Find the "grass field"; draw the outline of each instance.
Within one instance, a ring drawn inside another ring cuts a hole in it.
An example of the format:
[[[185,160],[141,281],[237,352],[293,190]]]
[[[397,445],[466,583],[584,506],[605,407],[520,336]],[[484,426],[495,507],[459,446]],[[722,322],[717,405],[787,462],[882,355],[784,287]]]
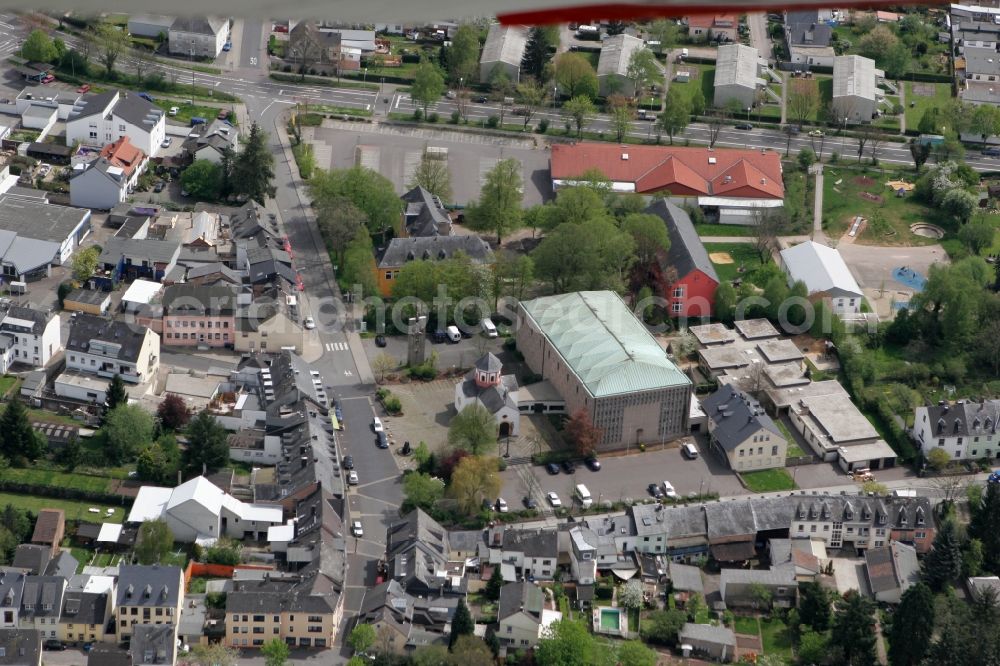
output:
[[[79,425],[79,422],[68,416],[58,414],[49,411],[37,409],[28,409],[28,414],[29,418],[36,421],[40,421],[52,423],[58,423],[70,425]]]
[[[42,508],[49,508],[62,509],[67,520],[82,520],[90,522],[103,522],[122,523],[128,507],[103,505],[89,502],[5,493],[0,492],[0,506],[11,504],[18,508],[29,510],[35,512]],[[114,509],[114,513],[110,515],[106,513],[109,508]],[[89,512],[90,507],[98,509],[97,513]]]
[[[104,477],[33,468],[15,468],[11,467],[0,473],[0,478],[9,482],[68,488],[87,491],[104,493],[109,491],[111,479]]]
[[[768,618],[762,618],[760,622],[764,653],[769,655],[773,654],[780,655],[785,658],[786,662],[790,662],[792,655],[792,642],[790,633],[786,624],[776,617],[770,617]]]
[[[890,170],[831,167],[824,173],[823,215],[828,234],[833,238],[839,238],[846,230],[855,216],[860,215],[869,220],[869,224],[854,241],[861,244],[894,245],[923,245],[934,244],[935,240],[915,235],[909,229],[910,225],[917,222],[941,223],[938,213],[911,197],[897,198],[886,185],[888,181],[903,178],[912,182],[913,176],[912,170],[901,172]]]
[[[734,629],[735,633],[755,636],[759,634],[759,626],[757,617],[736,616],[734,620]]]
[[[778,468],[741,473],[747,488],[754,492],[769,492],[785,490],[791,490],[797,487],[788,472],[783,468]]]
[[[946,83],[923,83],[905,82],[905,113],[907,129],[916,130],[920,120],[926,110],[934,106],[943,107],[951,98],[951,86]],[[917,95],[912,88],[916,86],[933,86],[934,92],[933,96]]]
[[[13,387],[18,384],[19,378],[9,375],[0,376],[0,396],[6,396]]]
[[[714,223],[706,223],[704,224],[696,224],[695,229],[699,236],[705,236],[724,237],[729,236],[733,237],[740,236],[752,236],[752,227],[748,225],[722,224]]]
[[[788,457],[801,457],[807,455],[798,444],[785,424],[779,419],[775,419],[776,424],[782,432],[788,442],[787,446],[786,455]]]
[[[220,110],[216,107],[184,104],[173,100],[153,98],[157,100],[153,103],[165,111],[169,111],[172,107],[176,106],[179,108],[177,115],[169,117],[174,121],[187,125],[193,117],[200,117],[209,122],[216,118]],[[236,124],[235,114],[231,113],[228,121],[232,124]]]
[[[755,270],[761,266],[759,255],[750,243],[705,243],[705,248],[713,262],[720,281],[731,281],[739,276]],[[728,253],[733,263],[716,263],[717,257],[713,258],[714,253]],[[738,269],[743,268],[743,273]]]
[[[711,65],[685,63],[674,68],[674,75],[679,71],[688,71],[692,73],[691,81],[685,82],[680,82],[675,79],[670,82],[669,86],[675,86],[689,101],[693,98],[696,90],[700,89],[704,96],[706,108],[711,107],[714,93],[714,84],[715,66]]]

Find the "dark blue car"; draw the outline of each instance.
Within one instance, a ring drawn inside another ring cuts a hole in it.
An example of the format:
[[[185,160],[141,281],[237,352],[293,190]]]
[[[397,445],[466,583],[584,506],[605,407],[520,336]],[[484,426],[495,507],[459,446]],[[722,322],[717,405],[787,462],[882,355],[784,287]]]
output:
[[[1000,483],[1000,470],[994,470],[989,476],[987,480],[988,484],[993,484]]]

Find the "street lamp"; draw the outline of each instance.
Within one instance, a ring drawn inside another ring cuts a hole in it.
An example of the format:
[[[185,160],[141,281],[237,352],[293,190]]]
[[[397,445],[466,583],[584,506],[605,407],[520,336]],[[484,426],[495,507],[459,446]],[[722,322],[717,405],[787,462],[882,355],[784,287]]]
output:
[[[367,83],[366,82],[367,72],[367,69],[369,68],[365,67],[363,69],[363,84]]]
[[[553,96],[552,100],[553,104],[552,108],[555,109],[557,101],[558,93],[558,85],[555,85],[553,91]]]

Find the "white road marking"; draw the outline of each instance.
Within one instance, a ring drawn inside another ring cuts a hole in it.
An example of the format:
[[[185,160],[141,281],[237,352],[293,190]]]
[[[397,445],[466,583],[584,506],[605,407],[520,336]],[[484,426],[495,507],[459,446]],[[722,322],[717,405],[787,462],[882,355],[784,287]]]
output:
[[[334,343],[326,343],[324,348],[328,351],[345,351],[349,349],[349,345],[345,342],[338,342]]]

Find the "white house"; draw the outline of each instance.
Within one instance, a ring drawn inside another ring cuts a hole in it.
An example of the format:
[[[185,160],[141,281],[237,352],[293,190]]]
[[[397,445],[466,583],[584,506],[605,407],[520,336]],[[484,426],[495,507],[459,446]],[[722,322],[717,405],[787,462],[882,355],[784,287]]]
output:
[[[140,328],[125,322],[108,320],[97,316],[81,313],[72,322],[66,347],[66,369],[110,379],[117,374],[128,383],[146,383],[154,377],[159,367],[160,353],[160,335],[147,328]]]
[[[230,458],[239,461],[252,465],[277,465],[282,459],[282,446],[281,437],[276,435],[265,435],[263,431],[246,429],[229,435],[227,439]]]
[[[132,193],[148,163],[148,157],[142,150],[132,144],[128,136],[124,136],[103,147],[98,157],[88,162],[79,162],[73,165],[73,172],[70,178],[70,198],[72,205],[84,208],[109,210],[121,203]]]
[[[524,578],[532,577],[536,579],[551,580],[557,568],[558,548],[558,538],[557,531],[553,529],[507,529],[503,532],[500,552],[493,550],[489,559],[511,565]]]
[[[215,59],[222,51],[223,47],[229,38],[229,21],[223,18],[210,16],[208,17],[179,17],[173,21],[168,31],[168,43],[170,53],[174,55]]]
[[[609,37],[603,42],[600,53],[597,70],[599,85],[599,91],[602,96],[618,93],[630,98],[635,95],[635,84],[628,76],[628,67],[633,54],[639,50],[645,48],[645,44],[643,40],[625,33]]]
[[[789,286],[800,280],[806,285],[809,295],[825,299],[835,314],[859,314],[864,294],[841,256],[837,250],[812,241],[808,241],[780,251],[780,264],[787,274]]]
[[[130,523],[141,523],[152,520],[162,519],[167,522],[176,540],[181,542],[212,541],[224,536],[236,539],[265,540],[270,527],[283,524],[281,506],[245,503],[226,493],[201,475],[175,488],[142,486],[126,521]]]
[[[509,80],[515,84],[519,82],[520,68],[528,40],[528,28],[521,26],[504,26],[497,23],[490,26],[480,59],[479,77],[481,82],[485,83],[489,81],[494,71],[498,68],[506,74]]]
[[[22,307],[11,307],[4,315],[0,324],[0,372],[7,373],[12,363],[20,363],[39,368],[46,366],[50,360],[62,347],[60,332],[60,316],[56,314],[48,314],[34,309]]]
[[[463,381],[455,386],[455,411],[460,412],[468,406],[478,403],[494,415],[498,425],[499,437],[519,436],[518,384],[515,375],[502,375],[502,363],[494,354],[488,353],[476,362]]]
[[[39,130],[42,135],[47,134],[54,125],[57,119],[58,112],[56,108],[47,106],[37,106],[33,105],[27,107],[21,114],[21,124],[26,128]]]
[[[165,136],[165,112],[137,94],[126,91],[110,91],[86,96],[73,107],[66,124],[66,145],[72,146],[77,142],[91,146],[104,146],[124,136],[128,137],[133,145],[150,157],[157,156]]]
[[[497,618],[499,625],[497,636],[501,646],[509,648],[526,649],[533,648],[546,633],[551,624],[562,619],[561,612],[545,608],[545,595],[542,589],[531,582],[523,581],[505,584],[501,590]]]
[[[933,449],[939,448],[947,452],[953,460],[976,459],[1000,459],[1000,436],[997,431],[1000,414],[1000,400],[958,400],[958,402],[916,407],[913,434],[925,459]]]
[[[740,44],[719,45],[714,84],[713,106],[725,107],[730,100],[736,100],[740,109],[747,109],[757,101],[758,90],[767,84],[759,75],[762,64],[760,54],[756,48]]]
[[[882,95],[877,86],[878,79],[884,77],[884,72],[876,69],[874,60],[856,55],[845,55],[834,58],[833,70],[832,104],[838,119],[844,119],[850,123],[863,123],[870,122],[874,116]]]
[[[18,113],[22,114],[31,106],[56,109],[58,120],[67,120],[73,108],[81,99],[83,95],[72,90],[57,90],[44,85],[30,85],[22,89],[15,99],[15,105]]]

